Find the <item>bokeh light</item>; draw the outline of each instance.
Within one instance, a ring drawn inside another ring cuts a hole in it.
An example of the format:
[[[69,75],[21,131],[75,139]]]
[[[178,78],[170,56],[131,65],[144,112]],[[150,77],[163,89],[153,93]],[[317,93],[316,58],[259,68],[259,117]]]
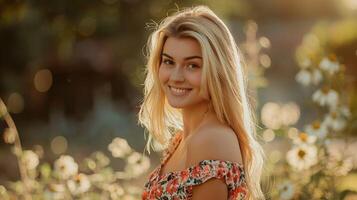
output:
[[[20,113],[23,111],[24,107],[24,100],[22,95],[18,93],[15,92],[15,93],[10,94],[8,98],[7,103],[8,111],[15,114]]]
[[[67,139],[65,137],[61,136],[56,136],[51,142],[51,148],[52,152],[56,154],[60,154],[64,153],[67,149],[68,145]]]
[[[353,10],[357,10],[357,0],[343,0],[345,5],[346,5],[347,8]]]
[[[303,39],[303,42],[309,45],[309,47],[314,48],[312,49],[317,48],[318,48],[320,44],[320,42],[318,38],[315,34],[310,33],[306,35],[305,35]]]
[[[259,60],[262,66],[266,68],[269,68],[271,65],[271,61],[270,57],[266,54],[262,54],[261,56],[260,54]]]
[[[286,125],[287,126],[296,123],[300,117],[300,109],[298,105],[295,103],[291,102],[286,104],[281,107],[281,116],[282,124]]]
[[[93,34],[95,32],[96,28],[96,23],[97,23],[95,18],[91,16],[87,16],[87,17],[82,18],[78,26],[78,31],[81,35],[85,36],[89,36]]]
[[[282,126],[287,126],[292,125],[296,123],[300,117],[300,110],[299,106],[295,103],[294,102],[290,102],[286,104],[280,105],[276,103],[272,102],[269,102],[264,105],[262,109],[261,114],[262,123],[267,127],[271,129],[278,129]]]
[[[260,37],[259,40],[260,45],[265,48],[270,48],[271,44],[269,39],[266,37]]]
[[[34,145],[33,149],[35,153],[40,157],[38,158],[42,158],[44,155],[44,150],[42,146],[40,145]]]
[[[52,74],[50,70],[46,69],[43,69],[36,72],[34,79],[34,85],[37,91],[42,92],[46,92],[51,88],[53,81]]]
[[[273,130],[271,129],[267,129],[265,130],[264,130],[263,134],[263,138],[266,142],[270,142],[274,140],[275,136],[275,134]]]
[[[288,137],[291,139],[293,139],[297,137],[299,133],[299,130],[297,128],[291,127],[290,129],[289,127],[287,134],[288,132]]]
[[[276,129],[280,128],[281,124],[280,117],[279,118],[280,112],[280,107],[277,103],[269,102],[265,104],[262,109],[261,114],[262,123],[267,127],[272,129]]]
[[[282,157],[282,153],[278,150],[272,150],[269,154],[269,160],[274,163],[277,163]]]

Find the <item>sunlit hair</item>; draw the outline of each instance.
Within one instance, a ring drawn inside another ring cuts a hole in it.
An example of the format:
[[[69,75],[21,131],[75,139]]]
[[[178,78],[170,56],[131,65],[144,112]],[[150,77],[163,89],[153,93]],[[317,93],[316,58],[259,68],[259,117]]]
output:
[[[183,123],[181,111],[170,106],[165,98],[165,94],[160,85],[158,76],[162,50],[165,42],[168,37],[189,37],[197,40],[201,48],[203,60],[201,92],[208,92],[211,99],[211,106],[221,122],[230,126],[235,132],[238,138],[241,150],[248,188],[249,190],[248,199],[265,199],[260,184],[263,167],[264,157],[264,152],[256,137],[256,131],[255,129],[256,121],[253,110],[247,96],[247,83],[244,68],[245,64],[242,54],[239,50],[233,37],[229,30],[222,20],[211,10],[206,6],[198,6],[190,8],[186,8],[175,13],[163,19],[150,36],[148,42],[147,63],[144,93],[144,98],[138,115],[139,123],[147,128],[149,134],[149,138],[146,147],[150,154],[150,146],[154,147],[154,140],[160,144],[165,146],[170,138],[178,131],[183,129]]]

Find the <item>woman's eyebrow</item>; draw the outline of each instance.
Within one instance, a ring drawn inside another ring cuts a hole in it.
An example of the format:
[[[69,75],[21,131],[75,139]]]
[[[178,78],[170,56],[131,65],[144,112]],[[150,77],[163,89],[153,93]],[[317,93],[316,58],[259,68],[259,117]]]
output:
[[[200,56],[191,56],[184,58],[184,60],[195,59],[195,58],[202,59],[202,57]],[[165,56],[171,59],[173,59],[173,57],[165,53],[162,53],[162,56]]]

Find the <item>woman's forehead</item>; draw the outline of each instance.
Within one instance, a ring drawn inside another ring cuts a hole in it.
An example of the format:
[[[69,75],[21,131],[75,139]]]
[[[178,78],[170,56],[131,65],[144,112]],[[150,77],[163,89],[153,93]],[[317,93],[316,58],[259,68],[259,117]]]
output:
[[[168,55],[173,58],[178,59],[183,59],[188,57],[197,56],[202,57],[200,43],[199,45],[198,41],[192,38],[188,37],[181,38],[175,37],[169,37],[165,42],[162,54],[164,54]]]

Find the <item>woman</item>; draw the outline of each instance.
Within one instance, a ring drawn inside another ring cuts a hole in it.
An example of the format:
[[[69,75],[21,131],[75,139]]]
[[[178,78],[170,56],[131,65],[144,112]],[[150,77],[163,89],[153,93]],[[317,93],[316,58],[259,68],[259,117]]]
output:
[[[264,156],[262,148],[255,138],[255,128],[253,118],[247,98],[242,65],[241,55],[229,30],[223,22],[206,6],[197,6],[179,11],[163,20],[149,38],[148,43],[148,53],[147,74],[145,82],[145,96],[139,114],[139,122],[147,128],[150,134],[147,147],[149,154],[153,138],[166,147],[161,163],[150,175],[142,195],[142,199],[203,199],[207,200],[228,199],[264,199],[260,184]]]

